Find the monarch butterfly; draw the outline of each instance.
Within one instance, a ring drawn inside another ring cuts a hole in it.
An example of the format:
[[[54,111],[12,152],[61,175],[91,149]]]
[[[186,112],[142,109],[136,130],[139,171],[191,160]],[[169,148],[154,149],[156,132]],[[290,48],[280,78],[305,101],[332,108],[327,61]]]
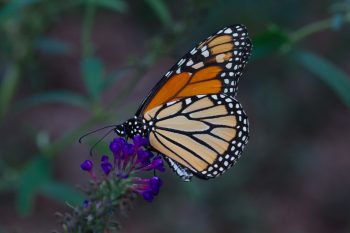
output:
[[[248,119],[240,103],[236,100],[237,84],[251,52],[251,43],[245,25],[233,25],[222,29],[201,42],[178,61],[163,77],[156,85],[142,103],[134,117],[115,127],[113,131],[120,136],[133,138],[137,134],[148,138],[151,149],[159,152],[178,175],[185,181],[189,181],[193,175],[203,179],[208,179],[216,177],[223,173],[234,164],[240,156],[243,149],[248,140]]]

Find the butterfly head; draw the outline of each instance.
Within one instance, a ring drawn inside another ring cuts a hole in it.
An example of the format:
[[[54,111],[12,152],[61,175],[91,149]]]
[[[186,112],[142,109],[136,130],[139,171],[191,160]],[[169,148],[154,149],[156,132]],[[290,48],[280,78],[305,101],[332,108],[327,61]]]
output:
[[[119,136],[121,137],[125,137],[126,135],[126,130],[125,123],[118,125],[114,128],[115,133]]]
[[[144,122],[136,117],[135,117],[126,121],[122,124],[117,126],[116,127],[114,130],[116,134],[122,137],[128,136],[126,137],[134,138],[135,135],[147,136],[148,135],[148,131],[146,126],[145,128],[146,123],[145,125]]]

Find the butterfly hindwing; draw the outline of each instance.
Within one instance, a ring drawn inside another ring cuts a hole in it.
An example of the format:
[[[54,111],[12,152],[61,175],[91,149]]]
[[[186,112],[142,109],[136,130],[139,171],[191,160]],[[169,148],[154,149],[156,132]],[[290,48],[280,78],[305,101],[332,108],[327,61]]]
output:
[[[150,145],[158,151],[183,167],[187,168],[195,175],[201,178],[207,179],[215,177],[221,174],[231,167],[239,157],[248,139],[248,120],[241,106],[233,97],[222,94],[215,95],[202,95],[182,99],[156,107],[145,113],[145,121],[152,121],[151,125],[153,126],[149,136]]]
[[[251,47],[251,43],[245,26],[241,25],[234,25],[225,28],[212,35],[200,43],[177,62],[163,77],[143,102],[136,114],[138,116],[147,111],[162,104],[180,99],[203,94],[217,94],[222,93],[228,95],[235,96],[237,87],[237,83],[244,67],[250,55]]]
[[[184,167],[178,163],[169,158],[170,157],[164,156],[165,161],[166,161],[176,174],[184,181],[190,181],[193,176],[193,174],[188,168]]]

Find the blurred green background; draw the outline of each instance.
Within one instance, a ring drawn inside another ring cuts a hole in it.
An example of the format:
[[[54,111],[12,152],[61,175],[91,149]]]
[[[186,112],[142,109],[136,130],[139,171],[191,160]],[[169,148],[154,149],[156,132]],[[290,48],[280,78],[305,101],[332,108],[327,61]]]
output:
[[[238,97],[250,118],[251,138],[243,156],[235,167],[218,179],[208,181],[196,180],[185,184],[169,170],[164,174],[164,189],[151,205],[138,199],[128,217],[123,220],[123,232],[191,232],[195,233],[234,232],[240,233],[265,232],[303,233],[310,232],[350,232],[350,77],[350,1],[312,0],[308,1],[206,0],[144,0],[140,1],[112,0],[0,0],[0,232],[47,232],[60,228],[54,213],[68,211],[67,202],[72,204],[81,203],[83,197],[75,186],[87,182],[88,176],[79,170],[79,163],[87,157],[90,146],[100,135],[89,138],[86,144],[78,144],[77,140],[83,133],[107,124],[120,123],[132,116],[143,99],[152,87],[180,57],[202,39],[225,26],[240,23],[247,25],[253,44],[253,55],[240,82]],[[97,149],[102,151],[108,140]]]

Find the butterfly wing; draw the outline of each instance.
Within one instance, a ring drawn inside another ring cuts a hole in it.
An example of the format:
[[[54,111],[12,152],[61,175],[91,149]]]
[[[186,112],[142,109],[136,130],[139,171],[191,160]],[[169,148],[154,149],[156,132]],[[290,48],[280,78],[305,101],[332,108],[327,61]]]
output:
[[[151,146],[165,156],[164,158],[178,175],[187,181],[192,177],[192,173],[200,178],[207,179],[215,177],[221,174],[234,164],[236,160],[240,155],[248,139],[248,123],[247,118],[241,106],[234,98],[236,94],[238,82],[251,51],[251,43],[244,25],[234,25],[225,28],[212,35],[200,43],[177,62],[162,78],[143,102],[135,115],[144,118],[152,127],[149,136]]]
[[[184,98],[204,94],[211,94],[226,93],[224,94],[235,96],[237,87],[237,83],[244,67],[250,55],[251,49],[251,43],[245,26],[241,25],[235,25],[224,28],[201,42],[181,59],[165,74],[141,105],[135,116],[141,116],[143,113],[163,104]]]
[[[193,176],[193,173],[187,168],[181,165],[170,158],[168,157],[164,157],[165,160],[177,175],[184,181],[190,181]]]
[[[150,145],[156,150],[170,158],[170,164],[177,173],[181,176],[187,176],[185,168],[189,169],[193,174],[201,178],[206,179],[213,178],[223,173],[234,164],[239,157],[244,147],[248,140],[248,120],[241,106],[233,97],[223,94],[215,95],[202,95],[191,97],[181,99],[171,103],[167,103],[147,111],[144,116],[146,121],[152,121],[153,126],[149,136]]]

